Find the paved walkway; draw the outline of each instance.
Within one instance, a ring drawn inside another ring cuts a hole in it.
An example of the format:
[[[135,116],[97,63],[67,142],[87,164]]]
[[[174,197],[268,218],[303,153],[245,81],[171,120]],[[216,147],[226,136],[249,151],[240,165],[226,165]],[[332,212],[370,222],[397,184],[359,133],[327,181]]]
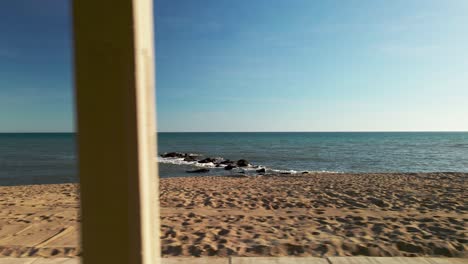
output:
[[[162,258],[162,264],[468,264],[468,258],[422,258],[418,257],[414,258],[402,257],[332,257],[326,258],[304,257],[233,257],[229,258]],[[80,259],[78,258],[0,258],[0,264],[80,264]]]

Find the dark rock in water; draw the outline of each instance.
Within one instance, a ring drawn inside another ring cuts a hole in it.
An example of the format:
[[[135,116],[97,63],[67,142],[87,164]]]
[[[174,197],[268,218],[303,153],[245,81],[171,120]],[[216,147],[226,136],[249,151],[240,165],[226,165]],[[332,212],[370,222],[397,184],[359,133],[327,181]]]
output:
[[[291,175],[291,173],[289,172],[283,172],[279,174],[283,175]]]
[[[185,171],[188,173],[205,173],[210,171],[211,170],[204,168],[200,168],[202,169],[198,169],[190,171]]]
[[[266,173],[266,169],[265,168],[262,168],[255,171],[258,173]]]
[[[219,163],[225,165],[231,164],[235,163],[234,162],[228,159],[226,160],[224,160]]]
[[[301,173],[303,174],[309,174],[309,172],[308,171],[304,171],[304,172]]]
[[[216,161],[216,159],[212,158],[206,158],[197,162],[200,163],[211,163]]]
[[[244,159],[239,159],[241,160],[238,160],[236,164],[238,165],[236,166],[242,167],[246,167],[250,164],[249,163],[248,161]]]
[[[223,168],[226,170],[231,170],[237,167],[232,165],[228,164],[230,165],[228,165],[225,167]]]
[[[195,156],[186,156],[184,159],[184,161],[193,162],[193,161],[197,161],[197,157]]]
[[[161,155],[161,157],[166,158],[180,158],[185,157],[185,154],[184,153],[174,152],[168,152],[170,153],[165,153]]]
[[[184,158],[184,160],[189,161],[195,161],[199,155],[190,153],[173,152],[170,152],[159,155],[164,158]]]
[[[235,163],[233,162],[228,159],[226,160],[221,158],[217,158],[215,162],[216,167],[221,167],[221,165],[229,165]]]
[[[193,157],[196,158],[201,156],[198,154],[189,153],[185,153],[184,156],[187,157]]]

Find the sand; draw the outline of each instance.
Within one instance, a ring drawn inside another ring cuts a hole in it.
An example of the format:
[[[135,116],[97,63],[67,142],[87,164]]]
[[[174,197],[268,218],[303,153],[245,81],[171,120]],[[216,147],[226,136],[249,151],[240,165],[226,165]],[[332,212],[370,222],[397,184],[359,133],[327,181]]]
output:
[[[468,174],[456,173],[435,173],[431,174],[321,174],[245,177],[196,177],[161,179],[161,235],[163,256],[320,256],[348,256],[359,255],[382,256],[431,256],[468,257],[467,230],[468,215],[467,184]],[[77,185],[63,184],[9,187],[0,187],[0,256],[79,256],[78,229],[79,223]]]
[[[41,185],[0,187],[0,256],[23,257],[29,256],[46,257],[56,256],[59,257],[70,257],[77,256],[80,251],[78,236],[79,230],[79,205],[78,186],[73,184],[57,184],[55,185]]]

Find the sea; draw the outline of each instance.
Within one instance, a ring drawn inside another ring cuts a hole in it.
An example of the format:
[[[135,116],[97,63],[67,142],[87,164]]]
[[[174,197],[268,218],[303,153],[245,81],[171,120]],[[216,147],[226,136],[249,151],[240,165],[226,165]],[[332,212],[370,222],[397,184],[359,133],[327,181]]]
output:
[[[206,157],[235,160],[246,159],[252,166],[228,171],[211,163],[186,162],[181,158],[163,158],[159,156],[155,160],[159,165],[159,174],[160,178],[212,175],[228,175],[242,173],[250,175],[255,174],[257,169],[264,168],[268,172],[276,173],[329,172],[345,173],[406,172],[468,172],[468,132],[304,132],[206,133],[158,133],[158,154],[169,152],[178,152],[195,154]],[[76,135],[72,133],[2,133],[0,137],[0,185],[45,184],[78,182]],[[186,172],[205,167],[210,171],[198,174]]]

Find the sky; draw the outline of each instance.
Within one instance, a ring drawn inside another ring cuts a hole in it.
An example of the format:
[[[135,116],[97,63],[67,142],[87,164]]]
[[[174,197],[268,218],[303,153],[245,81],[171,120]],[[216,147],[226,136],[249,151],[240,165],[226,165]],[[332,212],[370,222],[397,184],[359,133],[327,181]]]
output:
[[[335,0],[320,1],[302,0],[155,0],[157,122],[159,131],[468,131],[468,0],[351,0],[347,1]],[[66,132],[74,130],[73,94],[72,41],[70,2],[63,0],[17,0],[0,3],[0,132]]]

